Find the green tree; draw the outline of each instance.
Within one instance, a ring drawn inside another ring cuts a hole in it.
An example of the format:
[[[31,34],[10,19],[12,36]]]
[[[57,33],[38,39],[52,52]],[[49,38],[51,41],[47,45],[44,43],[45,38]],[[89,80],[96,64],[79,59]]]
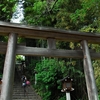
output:
[[[87,32],[100,32],[100,12],[100,1],[98,0],[58,0],[50,2],[49,7],[47,0],[30,0],[25,2],[25,17],[26,23],[33,25],[44,26],[48,26],[65,29],[68,30],[74,30]],[[81,98],[82,97],[83,93],[84,95],[87,94],[84,80],[84,75],[82,74],[80,75],[81,77],[80,79],[79,75],[74,73],[76,75],[75,78],[76,79],[77,79],[76,83],[81,83],[75,85],[77,90],[75,94],[73,94],[77,96],[77,92],[81,94],[81,96],[77,97],[74,98],[74,100],[77,98],[82,100],[86,100],[85,97]],[[70,67],[66,70],[69,70],[73,71],[77,73],[79,71],[83,72],[82,63],[82,61],[77,61],[76,59],[75,62],[77,62],[74,66],[72,66],[72,62],[74,62],[74,61],[72,58],[71,60],[65,59],[59,59],[61,60],[68,61],[66,62],[71,63],[71,70]],[[74,49],[80,45],[79,43],[71,43],[61,42],[57,41],[57,48],[70,49]],[[99,51],[99,45],[95,45],[94,44],[90,45],[90,48],[97,49],[95,50]],[[85,90],[85,93],[82,91],[78,90],[79,86],[80,87]],[[83,81],[79,81],[81,80],[81,78],[83,78]],[[77,67],[77,69],[72,68],[74,67]],[[71,73],[72,77],[73,75],[73,73]],[[50,97],[50,92],[49,95]],[[86,33],[88,34],[90,33]],[[63,69],[65,70],[67,69]]]
[[[63,63],[59,62],[55,59],[45,59],[37,63],[35,70],[37,73],[37,82],[36,86],[40,87],[38,89],[39,93],[42,97],[43,100],[56,100],[56,97],[58,93],[59,95],[59,91],[57,91],[57,85],[58,87],[57,82],[58,76],[59,78],[60,79],[62,75],[60,69],[58,69],[62,66],[64,69]]]
[[[53,59],[47,58],[48,59],[44,59],[36,64],[36,66],[35,70],[37,74],[36,76],[37,83],[36,85],[37,89],[43,100],[58,100],[59,97],[59,100],[62,98],[63,98],[65,99],[65,95],[61,93],[62,85],[60,81],[59,83],[59,80],[65,78],[63,77],[69,76],[74,79],[73,84],[74,87],[76,87],[75,92],[74,90],[71,94],[72,98],[72,100],[77,100],[81,98],[83,100],[83,99],[85,100],[87,96],[86,95],[86,91],[84,87],[85,86],[84,75],[83,71],[78,69],[78,67],[81,67],[79,63],[74,60],[71,61],[73,62],[65,62],[65,60],[61,60],[63,61],[57,59]],[[81,93],[77,95],[74,94],[77,94],[77,92]],[[83,94],[84,93],[83,97],[81,94]],[[77,66],[77,67],[75,66],[76,64]],[[80,89],[81,87],[81,91]]]
[[[0,10],[1,8],[0,13],[0,20],[3,21],[10,21],[10,20],[15,9],[15,5],[17,1],[18,0],[1,0],[0,3]]]
[[[0,3],[0,21],[10,21],[10,20],[12,16],[12,14],[14,10],[16,0],[1,0]],[[5,55],[1,54],[0,57],[0,76],[1,74],[2,76],[4,63]],[[7,42],[8,38],[7,36],[0,36],[0,41],[2,41]]]

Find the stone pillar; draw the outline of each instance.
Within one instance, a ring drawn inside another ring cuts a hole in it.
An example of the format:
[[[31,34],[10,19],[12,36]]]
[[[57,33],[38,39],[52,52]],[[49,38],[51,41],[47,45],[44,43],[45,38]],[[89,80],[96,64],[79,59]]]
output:
[[[85,40],[83,40],[81,44],[82,44],[83,53],[84,57],[83,62],[84,60],[84,70],[86,82],[87,89],[88,95],[89,100],[99,100],[98,97],[97,89],[96,86],[96,82],[95,81],[93,67],[92,66],[90,54],[87,41]]]
[[[5,60],[3,73],[3,77],[2,82],[3,80],[2,84],[1,97],[1,99],[0,100],[12,100],[13,86],[14,78],[15,64],[16,49],[17,41],[17,34],[12,33],[10,34],[9,35],[9,36],[7,48]]]

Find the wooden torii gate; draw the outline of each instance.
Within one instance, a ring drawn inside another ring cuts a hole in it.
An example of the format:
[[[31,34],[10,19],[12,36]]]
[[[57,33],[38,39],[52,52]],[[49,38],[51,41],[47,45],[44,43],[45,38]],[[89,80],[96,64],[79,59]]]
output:
[[[88,47],[88,43],[93,43],[100,44],[100,35],[95,33],[87,33],[74,31],[70,31],[58,29],[45,27],[37,27],[29,26],[18,24],[9,23],[5,22],[0,22],[0,35],[4,35],[9,37],[8,42],[7,44],[6,44],[2,42],[0,44],[0,53],[4,53],[6,54],[4,66],[3,77],[3,81],[1,94],[1,98],[0,100],[12,100],[13,84],[14,78],[15,62],[15,58],[16,54],[36,56],[47,56],[56,57],[75,58],[79,58],[83,59],[84,63],[84,70],[86,82],[87,89],[88,95],[89,100],[99,100],[95,81],[93,69],[91,61],[92,57],[94,59],[100,59],[100,53],[92,52],[90,51]],[[42,39],[46,39],[47,41],[48,46],[49,47],[45,48],[30,47],[22,46],[17,44],[17,39],[18,37],[31,38]],[[83,50],[64,50],[56,49],[56,40],[65,41],[71,42],[69,41],[81,43],[82,49]]]

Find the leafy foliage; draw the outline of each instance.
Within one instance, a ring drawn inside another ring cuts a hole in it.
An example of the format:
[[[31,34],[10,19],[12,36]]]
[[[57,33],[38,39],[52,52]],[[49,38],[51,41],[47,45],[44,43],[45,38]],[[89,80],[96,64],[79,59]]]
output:
[[[26,0],[24,4],[25,10],[25,22],[28,24],[32,25],[45,26],[49,26],[58,28],[62,28],[68,30],[75,30],[94,33],[92,32],[100,32],[100,0],[52,0]],[[31,75],[31,80],[34,81],[34,68],[38,72],[37,77],[37,81],[38,81],[37,85],[37,89],[39,93],[43,98],[45,100],[50,100],[48,99],[55,100],[63,100],[65,99],[65,95],[61,94],[59,90],[60,88],[61,90],[61,86],[57,84],[57,80],[58,80],[66,76],[66,75],[70,75],[74,80],[74,84],[75,90],[71,95],[72,95],[73,100],[79,99],[84,100],[86,100],[87,96],[85,84],[84,75],[82,66],[82,62],[81,60],[69,59],[44,59],[37,63],[37,61],[29,60],[28,67],[28,68],[26,72],[29,78]],[[0,3],[0,10],[1,8],[0,15],[0,20],[7,21],[9,21],[16,6],[15,3],[18,0],[1,0]],[[79,46],[79,44],[70,42],[71,43],[61,42],[57,41],[57,48],[70,49],[74,49]],[[93,63],[95,74],[98,90],[99,91],[100,91],[100,87],[99,82],[100,78],[98,72],[100,68],[99,67],[99,61],[97,60],[92,62]],[[89,46],[91,47],[89,48],[95,49],[98,53],[100,50],[100,46],[98,45],[93,44]],[[32,41],[31,46],[34,45],[39,45],[40,47],[40,40],[38,41]],[[1,40],[7,41],[7,36],[4,40],[4,38],[0,37],[0,41]],[[22,41],[20,38],[18,42]],[[45,48],[45,42],[43,42]],[[37,64],[36,68],[35,68],[36,62]],[[79,95],[76,94],[79,93]]]
[[[0,20],[5,21],[10,21],[11,17],[12,17],[12,13],[13,13],[15,6],[15,2],[16,4],[17,0],[1,0],[0,3],[0,10],[1,8],[0,13]]]
[[[53,99],[54,100],[54,96],[57,95],[53,92],[57,89],[57,77],[62,77],[60,75],[62,74],[59,73],[59,69],[60,63],[59,65],[55,59],[46,59],[44,60],[39,63],[37,63],[35,70],[37,73],[37,85],[39,86],[38,90],[39,89],[38,91],[40,91],[40,93],[43,98],[43,100],[49,100]]]
[[[95,77],[97,86],[98,92],[100,95],[100,82],[99,84],[100,80],[100,74],[99,76],[100,67],[99,69],[100,61],[100,60],[94,60],[93,63],[93,65],[95,73]]]
[[[64,93],[61,97],[61,95],[60,91],[62,87],[61,86],[61,81],[59,85],[59,80],[63,78],[64,77],[68,76],[73,77],[74,80],[75,78],[74,83],[74,87],[77,83],[76,80],[80,80],[80,79],[84,78],[84,76],[82,72],[75,67],[76,63],[76,61],[69,62],[61,61],[57,59],[52,59],[49,58],[45,59],[41,61],[36,64],[35,71],[37,72],[36,77],[37,75],[36,79],[37,83],[36,81],[37,84],[36,85],[38,93],[40,94],[43,100],[57,100],[58,97],[59,99],[60,100],[60,99],[63,100],[60,98],[66,98],[62,96],[64,96]],[[85,85],[83,80],[83,84],[82,82],[81,80],[81,84],[78,84],[78,87],[81,87],[82,84],[84,85],[82,87]],[[72,93],[73,98],[77,99],[78,97],[73,95]],[[74,93],[77,92],[76,90]]]
[[[48,4],[48,0],[29,0],[31,1],[26,1],[25,6],[25,19],[27,23],[33,25],[46,26],[50,26],[58,28],[62,28],[68,30],[77,30],[87,32],[98,32],[100,31],[99,26],[99,11],[100,13],[99,5],[100,1],[98,0],[91,0],[93,1],[87,0],[57,0],[56,4],[55,2],[55,5],[53,0],[49,1],[49,7]],[[62,67],[60,65],[59,71],[63,77],[67,74],[68,74],[75,79],[75,83],[74,85],[75,87],[74,96],[71,96],[75,99],[73,100],[77,99],[86,100],[87,96],[85,84],[84,75],[82,65],[82,61],[80,60],[78,61],[73,59],[67,60],[69,59],[63,59],[65,61],[62,63],[68,62]],[[39,69],[36,67],[37,70],[39,70],[38,75],[38,79],[43,83],[41,87],[41,84],[39,84],[39,89],[37,86],[38,91],[42,96],[41,92],[39,91],[43,91],[42,93],[44,93],[45,90],[47,93],[44,97],[44,94],[43,97],[45,98],[44,100],[49,97],[52,97],[52,92],[51,92],[52,90],[47,90],[50,88],[47,86],[51,84],[47,83],[52,79],[50,78],[50,80],[48,79],[49,75],[42,68],[43,67],[42,64],[44,61],[42,61],[36,66],[40,66]],[[56,46],[57,44],[57,48],[68,49],[76,49],[74,48],[81,46],[77,43],[72,43],[61,42],[57,41]],[[98,48],[99,51],[99,47],[96,45],[92,45],[92,47],[89,47],[94,49]],[[48,75],[45,79],[44,77],[45,75]],[[77,93],[79,93],[81,94],[77,96]],[[61,63],[62,61],[62,59],[60,59]],[[44,66],[48,68],[49,70],[48,66]],[[52,75],[50,74],[51,75],[50,77],[52,77]],[[46,62],[49,63],[49,62],[50,61]],[[59,79],[58,76],[57,79]],[[41,79],[42,77],[43,79],[43,80]],[[80,86],[81,90],[79,88]],[[54,3],[54,6],[51,5],[53,5]],[[67,69],[66,67],[67,65]],[[43,77],[42,75],[43,73]],[[50,91],[48,92],[46,91]],[[71,67],[68,67],[69,66]],[[44,74],[45,73],[47,74]],[[57,73],[56,74],[57,76]]]

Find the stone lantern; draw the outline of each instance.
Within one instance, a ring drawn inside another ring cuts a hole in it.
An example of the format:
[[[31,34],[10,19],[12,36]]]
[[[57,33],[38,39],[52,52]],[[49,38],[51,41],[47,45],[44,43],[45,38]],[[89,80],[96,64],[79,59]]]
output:
[[[72,81],[74,80],[69,77],[64,77],[66,78],[61,79],[62,84],[62,88],[61,92],[69,92],[74,90],[74,88],[72,88]]]
[[[69,92],[74,90],[74,88],[72,88],[72,81],[74,80],[69,77],[66,77],[60,80],[62,83],[62,88],[61,92],[65,92],[66,94],[66,100],[71,100],[70,94],[71,93]]]

